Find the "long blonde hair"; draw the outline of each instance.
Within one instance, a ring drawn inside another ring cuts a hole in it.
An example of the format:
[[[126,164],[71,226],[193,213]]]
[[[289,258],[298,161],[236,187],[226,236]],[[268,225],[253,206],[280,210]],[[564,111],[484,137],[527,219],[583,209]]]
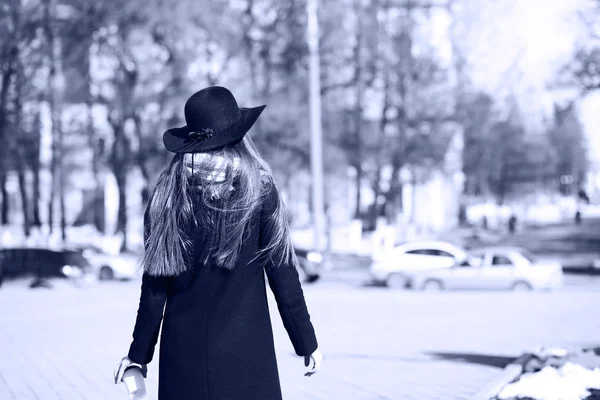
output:
[[[211,152],[192,154],[176,154],[171,163],[162,173],[152,194],[145,213],[145,252],[142,263],[145,273],[157,276],[177,276],[189,269],[194,262],[213,263],[225,269],[233,269],[236,265],[251,219],[256,212],[260,212],[261,206],[275,185],[271,170],[247,134],[242,141]],[[263,257],[277,264],[297,262],[291,241],[286,211],[282,200],[279,196],[276,211],[267,219],[269,238],[255,258]],[[195,232],[204,232],[205,236],[201,248],[195,248]],[[203,212],[197,212],[199,206]]]

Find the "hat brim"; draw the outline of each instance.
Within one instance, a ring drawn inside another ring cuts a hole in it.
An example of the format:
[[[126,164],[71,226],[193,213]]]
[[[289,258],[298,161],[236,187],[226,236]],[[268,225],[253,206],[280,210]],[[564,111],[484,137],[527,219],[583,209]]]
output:
[[[188,125],[183,127],[170,129],[163,134],[163,144],[168,151],[175,153],[193,153],[204,152],[219,149],[229,144],[233,144],[241,141],[246,134],[252,127],[267,105],[251,108],[240,108],[241,117],[239,121],[230,127],[222,131],[216,132],[208,139],[200,141],[188,137],[192,130]]]

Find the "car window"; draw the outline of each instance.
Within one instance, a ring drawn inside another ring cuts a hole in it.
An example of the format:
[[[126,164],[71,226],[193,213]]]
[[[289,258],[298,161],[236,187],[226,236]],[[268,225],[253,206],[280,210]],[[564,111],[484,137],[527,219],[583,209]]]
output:
[[[433,250],[437,253],[435,255],[442,257],[444,257],[455,258],[453,257],[455,256],[448,252],[440,250]]]
[[[417,255],[430,255],[426,252],[429,250],[422,249],[418,249],[416,250],[410,250],[406,252],[406,254]]]
[[[422,249],[418,249],[407,251],[406,254],[421,255],[444,257],[448,257],[453,258],[453,255],[447,252],[436,249],[429,248],[426,248]]]
[[[494,266],[502,266],[513,265],[513,263],[508,257],[501,255],[494,255],[492,259],[492,261],[491,265]]]
[[[464,267],[473,267],[477,268],[483,266],[483,263],[485,254],[479,254],[475,255],[472,255],[468,256],[465,260],[460,263],[459,266]]]

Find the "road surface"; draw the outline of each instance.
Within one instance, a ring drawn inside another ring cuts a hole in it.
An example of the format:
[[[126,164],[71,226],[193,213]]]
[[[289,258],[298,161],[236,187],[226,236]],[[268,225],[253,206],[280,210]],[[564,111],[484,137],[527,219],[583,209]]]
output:
[[[271,298],[277,352],[284,398],[288,400],[333,399],[444,399],[467,399],[499,373],[501,367],[525,350],[541,345],[596,345],[600,326],[600,282],[594,278],[568,277],[568,288],[552,293],[515,293],[457,292],[425,293],[361,287],[353,281],[333,278],[305,288],[306,297],[325,359],[322,372],[310,378],[303,377],[303,361],[294,355]],[[139,297],[139,281],[91,284],[81,289],[62,283],[53,290],[29,290],[24,283],[7,283],[0,291],[0,399],[78,400],[127,398],[122,386],[111,382],[113,369],[128,349]],[[149,399],[156,399],[157,363],[157,357],[149,367]]]

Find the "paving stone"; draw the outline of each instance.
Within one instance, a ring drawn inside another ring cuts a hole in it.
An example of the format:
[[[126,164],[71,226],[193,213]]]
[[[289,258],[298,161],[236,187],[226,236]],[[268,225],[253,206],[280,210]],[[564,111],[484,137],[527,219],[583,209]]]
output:
[[[303,360],[295,355],[280,321],[274,302],[270,299],[282,388],[286,400],[354,399],[359,400],[436,399],[449,400],[468,399],[500,373],[500,366],[491,365],[496,358],[517,356],[523,351],[541,345],[598,345],[597,333],[600,329],[600,291],[580,281],[574,289],[550,293],[427,293],[392,291],[382,288],[362,288],[341,283],[323,281],[304,290],[324,358],[323,371],[311,378],[304,377]],[[112,382],[113,369],[128,350],[139,298],[139,282],[93,284],[80,289],[64,285],[53,290],[31,291],[24,286],[5,284],[0,291],[0,400],[57,399],[79,400],[126,399],[125,388]],[[159,347],[150,366],[147,382],[149,400],[157,400]]]

